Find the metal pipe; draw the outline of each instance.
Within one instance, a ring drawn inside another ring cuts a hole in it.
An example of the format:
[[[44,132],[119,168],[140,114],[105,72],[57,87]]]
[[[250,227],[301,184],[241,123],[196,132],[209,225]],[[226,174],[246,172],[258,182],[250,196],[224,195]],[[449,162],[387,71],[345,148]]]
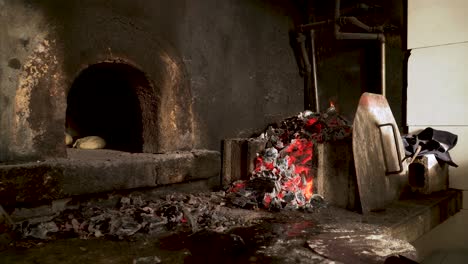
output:
[[[312,72],[311,74],[313,87],[314,95],[314,109],[313,109],[316,113],[320,112],[319,98],[318,93],[317,72],[316,56],[315,45],[315,30],[311,29],[310,32],[311,49],[310,50],[311,54],[312,66]]]
[[[306,38],[304,34],[299,34],[297,40],[300,44],[301,52],[303,56],[304,64],[306,68],[306,72],[311,72],[311,65],[309,59],[307,55],[307,51],[306,49],[305,42]]]
[[[385,40],[380,42],[381,60],[381,93],[385,98],[386,94],[386,45]]]
[[[340,0],[335,0],[335,7],[334,18],[335,22],[334,27],[335,38],[340,31],[340,27],[338,23],[338,21],[341,15],[340,12]]]
[[[367,25],[359,20],[358,18],[354,17],[340,17],[338,22],[341,24],[352,24],[368,32],[383,32],[383,26],[372,27]]]
[[[354,25],[368,32],[372,32],[373,30],[373,28],[365,24],[359,20],[355,17],[341,17],[339,22],[345,24],[349,23]]]
[[[345,33],[339,32],[335,34],[336,39],[341,40],[377,40],[381,41],[383,36],[383,34],[379,33],[380,34],[372,33]]]
[[[304,64],[306,72],[306,74],[304,78],[304,106],[305,110],[310,110],[311,108],[311,104],[312,100],[311,95],[311,89],[310,85],[311,75],[311,70],[312,72],[311,66],[307,52],[305,44],[306,38],[304,34],[300,34],[297,38],[298,43],[299,42],[301,50],[302,57]]]
[[[347,39],[350,40],[379,40],[380,44],[381,66],[381,92],[385,97],[386,91],[386,76],[385,53],[385,35],[382,33],[344,33],[340,32],[339,20],[341,15],[340,12],[340,4],[341,0],[335,0],[335,15],[334,20],[335,18],[334,34],[336,39],[341,40]]]
[[[334,22],[332,19],[328,19],[330,20],[318,21],[320,22],[314,22],[306,24],[300,25],[300,29],[301,31],[305,31],[313,29],[320,26],[323,26],[331,24]]]

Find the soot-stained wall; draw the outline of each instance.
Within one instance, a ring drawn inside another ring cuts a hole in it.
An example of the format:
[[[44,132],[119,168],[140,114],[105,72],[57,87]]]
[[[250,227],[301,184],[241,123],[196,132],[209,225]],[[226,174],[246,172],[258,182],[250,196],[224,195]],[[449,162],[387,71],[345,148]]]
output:
[[[108,1],[0,0],[0,22],[1,32],[7,32],[0,37],[0,111],[0,160],[29,159],[66,156],[65,147],[63,141],[67,96],[74,81],[86,68],[99,63],[116,61],[130,65],[144,73],[152,86],[151,97],[157,101],[155,131],[165,135],[149,152],[160,152],[196,148],[219,149],[221,140],[227,137],[247,136],[264,128],[267,123],[297,113],[303,109],[303,86],[289,42],[289,32],[294,26],[294,18],[298,11],[287,1],[238,0],[184,0],[170,1],[122,0]]]
[[[292,47],[295,41],[290,32],[297,24],[333,18],[333,1],[229,0],[153,0],[116,0],[112,1],[96,0],[0,0],[0,32],[5,32],[0,37],[0,160],[31,159],[66,156],[63,136],[67,106],[67,97],[74,82],[85,71],[103,63],[118,63],[127,65],[145,76],[132,81],[136,95],[140,99],[143,151],[152,153],[199,148],[219,150],[223,138],[250,136],[264,129],[268,123],[274,122],[303,110],[303,84]],[[365,91],[378,91],[378,67],[379,57],[377,43],[334,40],[332,28],[317,30],[318,89],[322,110],[332,100],[337,103],[341,113],[352,119],[360,94]],[[387,36],[387,97],[398,122],[401,126],[405,58],[401,47],[401,35]],[[364,22],[397,24],[401,31],[404,26],[402,19],[403,1],[364,1],[379,4],[381,13],[375,13]],[[342,3],[343,8],[354,7],[358,1],[349,0]],[[99,94],[104,100],[106,91],[113,90],[108,87]],[[119,127],[114,123],[108,134]]]
[[[378,40],[336,40],[334,34],[332,26],[316,28],[315,37],[317,56],[317,74],[320,103],[320,109],[327,109],[331,100],[335,103],[340,113],[352,122],[360,96],[364,92],[380,93],[381,89],[380,57],[380,49]],[[369,26],[384,26],[386,42],[385,62],[386,78],[386,96],[397,123],[401,129],[405,126],[403,103],[406,90],[405,82],[406,70],[406,51],[404,46],[406,34],[405,9],[405,0],[340,0],[340,12],[342,16],[353,16]],[[301,9],[306,11],[312,21],[322,21],[334,18],[335,1],[315,1],[299,0],[302,4]],[[342,32],[363,33],[366,31],[356,26],[340,23]]]

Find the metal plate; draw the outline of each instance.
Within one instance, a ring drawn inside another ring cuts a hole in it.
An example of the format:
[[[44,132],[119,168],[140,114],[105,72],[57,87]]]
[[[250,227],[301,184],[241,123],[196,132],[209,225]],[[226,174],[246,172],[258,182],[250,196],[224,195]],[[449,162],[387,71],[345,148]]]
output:
[[[404,150],[400,134],[398,129],[392,129],[392,125],[397,128],[395,120],[387,101],[385,97],[381,95],[368,93],[364,93],[360,99],[353,125],[353,150],[356,173],[361,204],[363,213],[367,213],[371,211],[382,210],[391,202],[398,199],[403,189],[407,182],[406,172],[407,168],[406,164],[401,165],[398,155],[404,158]],[[387,174],[388,171],[398,171],[403,170],[397,174]],[[379,126],[383,124],[393,124],[386,126]]]

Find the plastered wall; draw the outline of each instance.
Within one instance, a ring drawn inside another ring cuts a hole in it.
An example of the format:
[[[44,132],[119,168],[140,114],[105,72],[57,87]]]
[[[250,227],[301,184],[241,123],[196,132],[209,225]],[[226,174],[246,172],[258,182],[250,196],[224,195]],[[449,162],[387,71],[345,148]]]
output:
[[[458,144],[451,152],[452,158],[460,166],[456,168],[450,168],[450,187],[464,190],[463,210],[430,232],[419,239],[414,243],[422,258],[435,251],[449,249],[468,249],[468,237],[466,226],[468,222],[468,178],[466,174],[468,170],[468,68],[468,20],[464,12],[468,9],[468,2],[461,0],[446,1],[428,0],[408,0],[408,49],[412,49],[408,64],[407,113],[407,124],[410,132],[415,132],[430,126],[436,129],[446,130],[458,135]]]

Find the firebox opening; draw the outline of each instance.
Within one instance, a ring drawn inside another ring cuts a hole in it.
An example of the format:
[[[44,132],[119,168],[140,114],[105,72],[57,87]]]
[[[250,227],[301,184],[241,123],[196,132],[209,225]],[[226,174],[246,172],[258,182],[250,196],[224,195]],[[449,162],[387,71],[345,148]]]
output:
[[[143,145],[142,126],[142,116],[140,104],[138,97],[138,91],[150,87],[149,83],[143,72],[127,64],[106,62],[93,65],[82,71],[73,83],[67,96],[66,127],[67,131],[73,136],[74,140],[87,136],[101,136],[106,142],[106,149],[112,149],[131,152],[142,152]]]

